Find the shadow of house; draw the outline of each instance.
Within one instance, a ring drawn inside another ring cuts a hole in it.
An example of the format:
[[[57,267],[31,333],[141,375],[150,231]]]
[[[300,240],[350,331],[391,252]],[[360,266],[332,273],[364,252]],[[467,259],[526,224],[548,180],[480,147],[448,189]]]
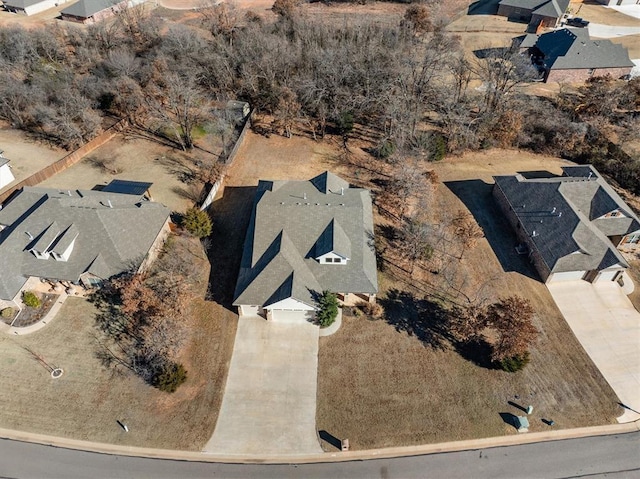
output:
[[[516,272],[537,280],[541,279],[534,268],[529,262],[525,256],[518,255],[515,248],[518,243],[517,238],[506,219],[499,209],[492,195],[493,185],[478,179],[474,180],[455,181],[445,182],[446,186],[464,203],[483,230],[486,238],[505,272]]]
[[[479,59],[494,58],[504,58],[505,56],[511,49],[510,47],[493,47],[491,48],[487,48],[475,50],[474,49],[473,54]]]
[[[342,450],[342,441],[325,430],[321,430],[320,429],[319,434],[320,439],[326,442],[337,449],[338,450]]]
[[[500,0],[480,0],[470,4],[467,13],[469,15],[493,15],[497,14]]]
[[[224,307],[235,312],[236,308],[232,307],[233,294],[242,256],[244,240],[249,222],[254,198],[256,191],[256,187],[232,187],[228,186],[224,188],[222,197],[212,203],[208,210],[213,222],[213,233],[207,240],[206,248],[211,268],[207,298],[220,304]]]

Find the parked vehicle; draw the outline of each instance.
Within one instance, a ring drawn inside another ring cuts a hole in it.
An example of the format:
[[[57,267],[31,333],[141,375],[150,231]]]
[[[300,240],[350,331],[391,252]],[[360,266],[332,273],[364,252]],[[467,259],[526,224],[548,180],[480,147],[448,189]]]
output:
[[[590,22],[585,20],[580,17],[572,17],[574,18],[569,18],[566,23],[570,26],[583,28],[588,26]]]

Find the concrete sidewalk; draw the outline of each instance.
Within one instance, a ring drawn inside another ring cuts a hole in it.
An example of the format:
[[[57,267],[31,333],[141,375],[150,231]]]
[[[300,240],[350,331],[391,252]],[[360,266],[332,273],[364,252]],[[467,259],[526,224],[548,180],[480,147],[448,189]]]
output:
[[[230,455],[244,455],[303,454],[322,453],[315,426],[317,381],[318,345],[318,327],[309,323],[292,324],[274,323],[257,316],[240,318],[226,386],[221,409],[213,436],[205,446],[203,452]]]
[[[617,282],[609,281],[593,284],[583,281],[568,281],[548,284],[548,289],[573,332],[620,400],[628,408],[618,421],[623,423],[640,419],[640,384],[640,314],[635,309]]]
[[[605,38],[607,39],[640,34],[640,26],[635,27],[631,26],[614,26],[599,24],[591,24],[588,26],[590,38]]]

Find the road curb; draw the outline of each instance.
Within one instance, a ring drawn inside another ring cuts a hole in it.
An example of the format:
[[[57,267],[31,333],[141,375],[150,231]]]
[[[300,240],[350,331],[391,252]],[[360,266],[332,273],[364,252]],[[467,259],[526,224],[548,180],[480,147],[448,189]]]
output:
[[[629,423],[514,435],[434,444],[343,452],[331,452],[322,454],[300,455],[282,455],[260,456],[222,455],[193,451],[185,451],[134,447],[69,439],[0,428],[0,438],[62,448],[103,454],[199,462],[246,464],[299,464],[354,461],[414,456],[518,445],[607,435],[631,433],[640,431],[640,421]]]

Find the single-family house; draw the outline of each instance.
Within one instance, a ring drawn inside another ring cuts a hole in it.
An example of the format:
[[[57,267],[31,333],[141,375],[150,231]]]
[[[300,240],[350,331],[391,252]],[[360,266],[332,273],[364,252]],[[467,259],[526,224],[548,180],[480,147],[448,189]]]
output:
[[[79,0],[79,1],[62,10],[61,17],[63,20],[86,24],[96,23],[107,18],[111,17],[129,6],[137,5],[140,1],[135,2],[130,0]]]
[[[32,278],[57,282],[66,282],[87,287],[92,287],[113,276],[126,271],[142,270],[148,266],[160,249],[169,231],[169,218],[170,210],[163,205],[150,201],[141,193],[143,186],[137,192],[134,187],[127,193],[110,191],[80,190],[67,190],[33,187],[23,187],[0,210],[0,300],[15,301],[27,281]]]
[[[532,62],[543,72],[545,82],[553,81],[560,82],[579,82],[584,81],[594,76],[604,76],[609,75],[615,78],[620,78],[630,74],[631,70],[635,65],[630,59],[628,51],[625,47],[605,39],[592,40],[589,36],[588,30],[583,28],[564,28],[537,36],[532,34],[526,36],[521,45],[529,46],[528,52],[531,56]]]
[[[501,0],[498,5],[498,15],[508,17],[510,20],[524,22],[528,23],[530,28],[537,31],[540,28],[554,28],[558,26],[569,5],[570,0]]]
[[[66,3],[66,0],[4,0],[4,6],[5,10],[14,13],[29,15],[33,15],[58,6],[63,3]]]
[[[374,301],[378,289],[371,198],[369,190],[350,186],[348,182],[329,172],[325,172],[307,181],[259,181],[246,238],[233,304],[238,307],[239,315],[261,315],[270,320],[281,322],[307,321],[314,318],[317,307],[316,299],[324,289],[335,292],[343,303],[352,304],[358,301]]]
[[[563,176],[536,177],[528,178],[526,174],[494,177],[493,195],[502,212],[511,225],[520,243],[517,248],[519,253],[528,255],[544,282],[584,279],[591,282],[617,279],[629,265],[619,251],[635,250],[640,240],[640,219],[592,166],[563,167]]]
[[[8,159],[3,156],[3,151],[0,150],[0,190],[14,181],[15,179],[10,167]]]

